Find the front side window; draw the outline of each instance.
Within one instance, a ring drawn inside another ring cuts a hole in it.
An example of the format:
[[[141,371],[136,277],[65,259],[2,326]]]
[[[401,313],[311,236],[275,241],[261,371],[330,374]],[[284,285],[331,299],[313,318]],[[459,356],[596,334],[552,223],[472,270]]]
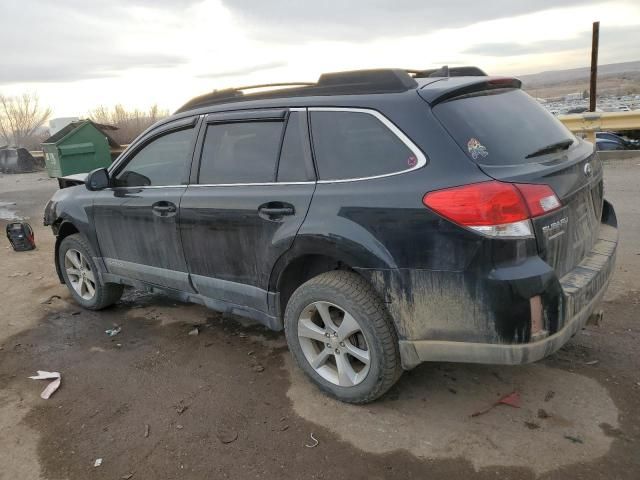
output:
[[[253,121],[247,122],[212,124],[207,127],[202,153],[199,177],[199,184],[269,183],[275,181],[277,161],[282,137],[283,121]]]
[[[337,180],[369,177],[399,172],[416,167],[418,160],[415,155],[401,139],[376,117],[368,113],[345,111],[312,111],[310,115],[314,150],[320,180]]]
[[[185,175],[187,165],[191,158],[192,141],[194,132],[193,127],[165,134],[153,140],[136,153],[126,165],[115,177],[114,182],[116,187],[163,186],[180,184]]]

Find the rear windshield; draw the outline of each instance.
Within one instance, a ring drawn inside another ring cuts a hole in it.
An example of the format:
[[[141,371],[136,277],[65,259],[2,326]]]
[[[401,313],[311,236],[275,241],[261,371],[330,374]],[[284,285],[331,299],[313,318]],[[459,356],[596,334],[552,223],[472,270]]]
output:
[[[572,141],[576,140],[573,134],[558,120],[534,99],[520,89],[505,89],[484,92],[455,98],[438,105],[433,109],[435,114],[455,140],[471,159],[480,164],[491,165],[512,165],[540,161],[544,152],[551,153],[547,147],[559,144],[558,150],[566,149]]]

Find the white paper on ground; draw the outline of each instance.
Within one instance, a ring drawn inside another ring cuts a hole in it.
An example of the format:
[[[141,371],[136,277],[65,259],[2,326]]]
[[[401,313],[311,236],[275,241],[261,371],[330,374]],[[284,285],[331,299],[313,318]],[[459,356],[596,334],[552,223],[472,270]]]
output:
[[[47,385],[40,395],[42,399],[47,399],[59,388],[61,381],[61,374],[58,372],[50,372],[37,370],[38,375],[29,377],[30,379],[39,380],[44,380],[53,379],[53,381]]]

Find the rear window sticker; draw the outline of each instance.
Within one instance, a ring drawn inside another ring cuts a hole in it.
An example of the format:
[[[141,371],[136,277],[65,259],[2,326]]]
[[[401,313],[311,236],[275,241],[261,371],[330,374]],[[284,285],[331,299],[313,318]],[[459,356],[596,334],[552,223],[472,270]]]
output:
[[[488,157],[488,152],[485,146],[484,146],[475,138],[470,138],[467,144],[468,151],[474,160],[476,160],[480,157]]]

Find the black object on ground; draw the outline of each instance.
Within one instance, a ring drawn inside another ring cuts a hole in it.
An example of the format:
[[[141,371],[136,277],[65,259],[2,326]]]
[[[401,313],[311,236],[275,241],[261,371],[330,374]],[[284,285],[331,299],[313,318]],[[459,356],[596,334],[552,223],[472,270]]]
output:
[[[37,171],[44,166],[42,161],[33,157],[29,151],[24,148],[12,148],[2,146],[4,147],[0,147],[0,173],[6,173],[10,174],[17,173],[25,173]]]
[[[34,233],[30,225],[25,222],[14,222],[7,225],[6,230],[7,237],[15,251],[26,251],[36,249]]]

